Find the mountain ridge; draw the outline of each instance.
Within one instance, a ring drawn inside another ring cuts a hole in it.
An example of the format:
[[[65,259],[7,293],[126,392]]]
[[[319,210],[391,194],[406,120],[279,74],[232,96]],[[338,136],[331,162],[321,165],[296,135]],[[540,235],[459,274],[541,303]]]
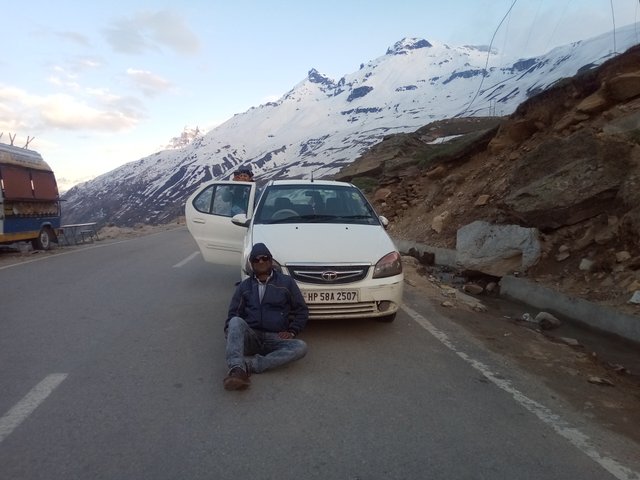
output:
[[[586,66],[600,63],[610,55],[610,36],[602,35],[590,40],[555,49],[546,55],[507,62],[506,66],[486,68],[487,52],[478,47],[450,47],[445,44],[407,37],[388,48],[391,52],[361,65],[360,69],[335,81],[314,69],[310,70],[305,78],[275,102],[270,102],[235,115],[220,126],[179,149],[161,151],[125,165],[70,189],[64,196],[63,221],[70,223],[89,221],[127,226],[139,223],[164,223],[180,215],[187,196],[203,181],[228,178],[238,165],[251,165],[259,181],[280,177],[330,177],[388,135],[413,131],[432,121],[462,115],[473,116],[510,113],[525,99]],[[618,30],[618,44],[623,45],[633,42],[633,28]],[[487,58],[496,60],[493,53]]]

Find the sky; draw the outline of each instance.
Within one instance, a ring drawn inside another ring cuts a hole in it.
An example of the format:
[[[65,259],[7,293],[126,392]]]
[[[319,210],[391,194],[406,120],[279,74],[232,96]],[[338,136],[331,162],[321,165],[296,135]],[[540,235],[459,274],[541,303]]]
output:
[[[312,67],[335,80],[358,70],[359,65],[384,55],[388,47],[405,37],[417,37],[454,46],[491,44],[506,58],[520,58],[545,53],[555,47],[594,36],[640,21],[640,0],[394,0],[326,0],[314,2],[286,0],[193,0],[173,1],[130,0],[126,2],[66,0],[29,0],[22,4],[0,0],[3,22],[0,32],[0,142],[24,146],[40,152],[56,174],[60,191],[158,151],[188,127],[208,131],[237,114],[282,96],[305,78]]]

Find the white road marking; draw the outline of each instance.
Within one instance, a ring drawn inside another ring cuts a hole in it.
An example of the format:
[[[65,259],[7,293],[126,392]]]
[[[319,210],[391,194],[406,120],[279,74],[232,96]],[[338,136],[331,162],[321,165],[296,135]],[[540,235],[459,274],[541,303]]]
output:
[[[2,417],[0,419],[0,443],[34,411],[66,378],[67,374],[58,373],[60,374],[51,374],[46,377],[39,383],[21,400]]]
[[[640,479],[640,474],[611,458],[601,455],[592,445],[589,437],[570,425],[559,416],[543,405],[534,400],[529,398],[511,385],[510,381],[504,379],[489,369],[490,368],[461,351],[451,342],[446,334],[438,329],[424,317],[404,304],[401,308],[419,324],[430,333],[444,345],[468,363],[499,388],[511,395],[516,402],[536,416],[560,435],[619,480]]]
[[[200,252],[195,252],[183,260],[173,266],[173,268],[179,268],[183,266],[190,261],[199,255],[200,255]]]

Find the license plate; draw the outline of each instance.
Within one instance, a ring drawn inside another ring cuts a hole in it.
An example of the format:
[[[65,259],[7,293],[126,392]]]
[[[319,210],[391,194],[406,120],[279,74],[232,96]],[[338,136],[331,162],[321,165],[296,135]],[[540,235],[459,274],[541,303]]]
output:
[[[316,290],[314,291],[304,291],[302,292],[307,303],[354,303],[358,302],[358,290],[332,290],[328,291]]]

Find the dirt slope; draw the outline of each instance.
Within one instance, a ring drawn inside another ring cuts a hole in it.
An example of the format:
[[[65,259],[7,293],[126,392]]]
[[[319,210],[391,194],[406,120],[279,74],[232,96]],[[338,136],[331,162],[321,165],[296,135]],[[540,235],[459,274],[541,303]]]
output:
[[[538,229],[543,251],[538,263],[523,274],[545,285],[575,296],[611,306],[631,314],[640,315],[640,306],[628,302],[634,292],[640,289],[640,45],[597,68],[560,82],[553,88],[524,102],[509,118],[454,119],[427,125],[414,133],[389,137],[337,175],[338,179],[350,180],[364,188],[380,212],[391,220],[389,231],[394,237],[455,249],[458,229],[476,220],[484,220],[496,224],[513,224]],[[454,139],[437,145],[437,138],[450,139]]]

